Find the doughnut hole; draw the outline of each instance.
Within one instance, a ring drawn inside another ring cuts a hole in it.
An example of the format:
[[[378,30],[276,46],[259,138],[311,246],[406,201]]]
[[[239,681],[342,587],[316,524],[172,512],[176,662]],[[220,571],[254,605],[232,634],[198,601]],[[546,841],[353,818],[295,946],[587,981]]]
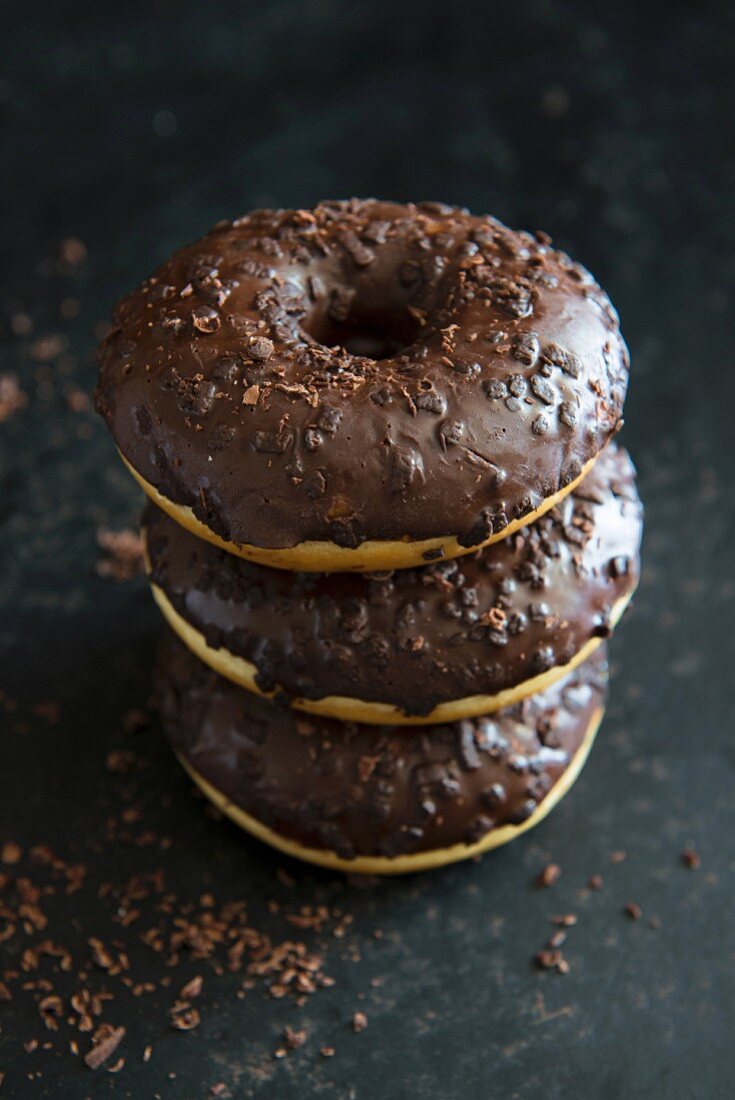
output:
[[[379,361],[395,357],[417,342],[425,330],[419,319],[422,314],[412,311],[409,296],[387,283],[364,279],[352,287],[334,286],[326,298],[316,303],[301,325],[302,330],[316,342],[328,348],[344,348],[349,354]]]

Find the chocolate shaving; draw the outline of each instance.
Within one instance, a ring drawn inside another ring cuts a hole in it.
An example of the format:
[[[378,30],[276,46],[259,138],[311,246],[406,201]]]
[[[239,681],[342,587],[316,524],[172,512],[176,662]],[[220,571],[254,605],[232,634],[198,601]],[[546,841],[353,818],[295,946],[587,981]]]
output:
[[[103,1066],[116,1051],[126,1033],[126,1029],[122,1027],[114,1028],[105,1025],[105,1030],[85,1056],[84,1061],[90,1069],[96,1070]]]
[[[541,888],[547,888],[555,884],[561,876],[561,869],[558,864],[553,863],[549,863],[540,872],[536,880],[536,885]]]

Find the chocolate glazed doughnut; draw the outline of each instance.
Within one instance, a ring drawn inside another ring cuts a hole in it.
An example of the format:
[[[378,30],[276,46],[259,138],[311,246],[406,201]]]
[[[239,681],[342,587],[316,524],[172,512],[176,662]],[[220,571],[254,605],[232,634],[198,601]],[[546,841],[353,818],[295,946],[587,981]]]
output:
[[[374,574],[315,574],[278,571],[238,558],[197,539],[152,505],[144,517],[152,590],[169,623],[193,652],[217,671],[252,691],[280,696],[299,709],[349,720],[376,723],[426,723],[489,713],[544,688],[582,661],[611,631],[638,582],[642,513],[632,463],[625,451],[612,444],[578,488],[552,510],[522,531],[469,557],[419,568]]]
[[[242,690],[204,666],[170,635],[164,643],[157,675],[157,693],[164,726],[179,757],[206,794],[240,826],[279,849],[304,860],[353,872],[398,873],[421,870],[473,856],[512,839],[541,820],[571,785],[584,763],[602,714],[608,677],[604,649],[547,691],[492,716],[417,731],[343,724],[278,708]]]
[[[578,482],[620,425],[629,361],[614,309],[592,277],[541,235],[514,232],[495,220],[438,204],[404,205],[354,200],[321,204],[312,210],[260,211],[223,224],[175,255],[116,308],[113,327],[100,348],[97,403],[128,466],[157,504],[199,536],[265,565],[311,571],[397,569],[456,556],[508,535],[549,507]]]

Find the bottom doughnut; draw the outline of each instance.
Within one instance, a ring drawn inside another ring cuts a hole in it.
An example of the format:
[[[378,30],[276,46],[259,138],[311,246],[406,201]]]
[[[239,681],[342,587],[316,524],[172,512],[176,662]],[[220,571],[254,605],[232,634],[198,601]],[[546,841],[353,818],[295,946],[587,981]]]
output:
[[[173,636],[164,643],[157,670],[157,695],[164,726],[181,763],[210,800],[234,822],[259,839],[290,856],[329,868],[359,874],[402,874],[426,870],[473,857],[510,841],[541,821],[570,788],[583,767],[603,714],[608,677],[604,646],[589,661],[546,691],[489,717],[430,727],[375,727],[307,717],[257,698],[202,666]]]

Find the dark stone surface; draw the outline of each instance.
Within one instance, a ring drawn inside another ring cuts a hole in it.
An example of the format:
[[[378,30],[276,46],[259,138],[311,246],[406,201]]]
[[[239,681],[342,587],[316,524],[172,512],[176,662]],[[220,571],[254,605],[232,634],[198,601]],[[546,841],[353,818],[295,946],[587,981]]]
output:
[[[170,989],[136,999],[122,989],[103,1018],[127,1026],[121,1074],[93,1073],[67,1050],[72,1028],[45,1033],[30,990],[0,1006],[0,1063],[7,1097],[203,1097],[220,1080],[238,1097],[662,1097],[724,1097],[732,1094],[735,943],[733,668],[735,480],[731,397],[734,145],[733,18],[726,4],[555,4],[524,0],[502,11],[490,4],[286,2],[264,4],[6,4],[3,35],[2,370],[17,372],[29,406],[0,425],[0,839],[51,844],[62,859],[89,867],[83,890],[43,901],[55,917],[47,930],[0,942],[3,969],[16,966],[21,948],[46,935],[74,946],[75,966],[88,957],[90,935],[119,939],[138,978],[150,963],[138,929],[115,926],[98,886],[158,866],[181,901],[212,891],[220,900],[247,897],[254,924],[280,940],[290,929],[268,898],[291,910],[323,902],[353,915],[346,937],[329,943],[324,967],[337,981],[301,1008],[269,997],[261,984],[238,1000],[242,975],[205,973],[201,1027],[187,1034],[169,1028]],[[146,701],[158,619],[141,579],[123,585],[95,576],[95,528],[133,523],[141,501],[100,422],[67,406],[69,389],[93,386],[93,329],[112,303],[177,246],[220,217],[260,204],[303,204],[349,193],[438,198],[496,214],[513,225],[544,228],[596,273],[619,307],[634,363],[624,439],[638,463],[648,522],[644,576],[635,607],[614,643],[612,704],[592,758],[575,790],[540,829],[479,863],[358,891],[340,878],[288,865],[292,887],[276,875],[285,862],[205,814],[153,725],[145,733],[125,734],[121,716]],[[567,911],[580,916],[564,947],[570,974],[536,973],[530,962],[547,937],[549,914]],[[143,806],[145,827],[172,845],[104,842],[107,819],[131,804]],[[53,272],[59,241],[71,235],[87,243],[89,259],[69,275]],[[146,768],[128,778],[105,768],[108,751],[122,746],[146,758]],[[309,1029],[307,1045],[278,1062],[271,1058],[285,1024]],[[35,338],[62,332],[69,347],[46,364],[33,360]],[[534,890],[533,879],[549,858],[562,865],[562,877],[549,891]],[[33,318],[33,335],[12,336],[9,319],[21,310]],[[77,319],[59,319],[59,303],[71,295],[82,303]],[[56,725],[31,710],[44,699],[60,704]],[[687,844],[701,852],[702,867],[690,872],[679,859]],[[361,1008],[370,1018],[367,1032],[353,1035],[349,1019]],[[22,1042],[35,1034],[55,1049],[26,1054]],[[25,857],[3,871],[43,878]],[[602,891],[579,894],[594,871],[605,876]],[[644,918],[634,923],[621,910],[631,900],[641,904]],[[195,971],[182,968],[171,979],[174,991]],[[63,975],[53,980],[68,995],[75,983]],[[121,987],[97,972],[89,984]]]

